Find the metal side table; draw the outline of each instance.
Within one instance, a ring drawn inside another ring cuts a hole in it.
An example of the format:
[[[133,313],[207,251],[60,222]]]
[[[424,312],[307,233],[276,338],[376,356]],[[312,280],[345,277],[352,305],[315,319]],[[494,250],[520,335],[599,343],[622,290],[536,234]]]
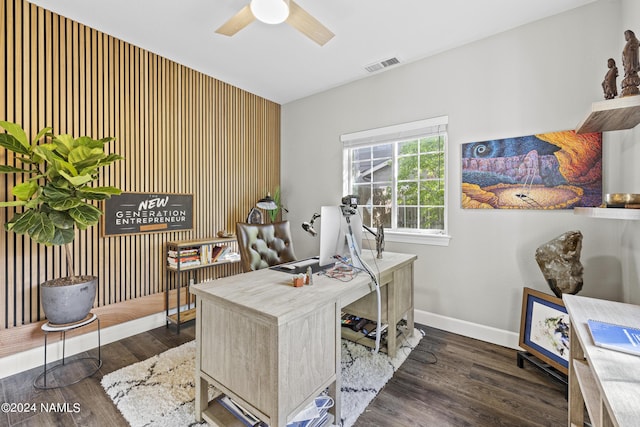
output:
[[[96,314],[90,313],[85,319],[73,324],[57,325],[48,322],[41,327],[44,333],[44,370],[33,382],[34,387],[40,389],[51,389],[69,386],[91,376],[97,372],[102,365],[101,354],[100,331],[100,321]],[[66,332],[72,330],[89,325],[95,321],[97,321],[98,357],[89,356],[76,358],[65,364],[65,354]],[[72,364],[89,361],[96,364],[95,368],[88,368],[88,373],[83,373],[81,377],[66,383],[51,385],[47,385],[47,374],[55,370],[65,366],[71,366]],[[60,332],[62,336],[62,362],[47,370],[47,338],[49,332]]]

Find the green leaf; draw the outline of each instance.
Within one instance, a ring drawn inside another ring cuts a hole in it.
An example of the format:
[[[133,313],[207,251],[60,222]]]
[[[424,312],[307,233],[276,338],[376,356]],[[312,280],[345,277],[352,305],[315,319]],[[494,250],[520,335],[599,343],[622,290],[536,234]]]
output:
[[[0,145],[7,149],[17,153],[26,155],[29,154],[29,149],[25,147],[12,135],[3,133],[4,134],[0,134]]]
[[[74,140],[72,136],[67,134],[63,134],[55,136],[52,140],[52,142],[56,147],[56,151],[58,151],[61,156],[67,157],[69,153],[75,146]]]
[[[6,223],[5,224],[5,228],[6,230],[15,232],[17,234],[24,234],[28,232],[29,226],[29,217],[31,217],[35,211],[26,211],[22,213],[15,214],[13,218]]]
[[[68,213],[60,211],[51,211],[48,215],[51,220],[54,224],[57,229],[61,229],[66,230],[74,228],[75,223],[72,217]]]
[[[50,245],[53,238],[54,237],[55,227],[53,223],[46,214],[34,210],[30,210],[15,216],[7,225],[9,229],[17,234],[28,234],[35,242]]]
[[[77,207],[72,208],[68,212],[71,217],[76,221],[76,224],[81,231],[89,227],[97,224],[101,215],[102,215],[102,211],[92,205],[86,203],[82,203]]]
[[[55,234],[55,226],[48,216],[47,214],[37,213],[34,217],[35,221],[31,221],[33,225],[28,232],[31,238],[38,243],[46,244],[47,245],[51,245]],[[34,210],[29,212],[35,212]]]
[[[57,167],[57,163],[61,161],[64,163],[65,159],[56,153],[54,144],[44,144],[34,148],[33,152],[37,155],[44,159],[47,163],[53,167]]]
[[[23,183],[15,185],[12,190],[13,195],[20,200],[25,201],[29,200],[38,189],[40,187],[36,181],[28,181]]]
[[[4,121],[0,121],[0,126],[3,128],[21,144],[28,152],[30,145],[25,132],[20,126],[14,123]]]
[[[117,188],[113,187],[87,187],[87,189],[81,190],[76,193],[78,197],[82,199],[97,200],[104,200],[109,198],[113,195],[117,195],[121,194],[121,190]]]
[[[101,167],[106,166],[118,160],[122,160],[125,158],[117,154],[110,154],[107,156],[99,162],[98,166]]]
[[[99,148],[90,148],[86,146],[79,146],[70,151],[68,158],[68,161],[75,165],[78,170],[88,167],[91,165],[97,165],[101,159],[105,157],[104,152]]]
[[[72,176],[60,169],[59,173],[68,181],[73,185],[77,187],[85,184],[93,180],[94,178],[90,175],[82,175]]]
[[[32,142],[32,146],[36,146],[38,142],[42,137],[46,135],[50,135],[50,133],[52,129],[51,127],[46,127],[39,131],[39,132],[33,140]]]
[[[55,231],[54,236],[50,242],[54,245],[64,245],[69,243],[73,241],[75,237],[75,231],[73,228],[69,229],[63,229],[56,227]]]
[[[60,211],[67,211],[80,205],[83,203],[80,199],[73,197],[75,198],[71,198],[49,201],[48,204],[53,210]]]
[[[0,165],[0,173],[15,173],[30,172],[32,171],[28,170],[6,165]]]
[[[101,140],[96,140],[87,136],[83,136],[75,139],[75,147],[84,146],[93,149],[98,149],[102,154],[104,150],[104,145],[105,141]]]
[[[44,198],[47,202],[67,199],[73,197],[73,191],[67,188],[62,188],[51,184],[47,184],[43,189],[43,194]]]

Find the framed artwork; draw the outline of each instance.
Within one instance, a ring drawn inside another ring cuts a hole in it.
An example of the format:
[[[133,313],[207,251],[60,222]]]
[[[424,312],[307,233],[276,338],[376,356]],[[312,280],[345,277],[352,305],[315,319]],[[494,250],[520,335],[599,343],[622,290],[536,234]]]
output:
[[[538,358],[568,376],[569,350],[569,333],[570,327],[568,314],[561,299],[554,296],[525,287],[523,291],[523,299],[520,332],[519,345]]]
[[[572,130],[487,141],[466,143],[461,146],[462,166],[462,207],[466,209],[570,209],[574,207],[596,207],[602,204],[602,133],[577,134]]]

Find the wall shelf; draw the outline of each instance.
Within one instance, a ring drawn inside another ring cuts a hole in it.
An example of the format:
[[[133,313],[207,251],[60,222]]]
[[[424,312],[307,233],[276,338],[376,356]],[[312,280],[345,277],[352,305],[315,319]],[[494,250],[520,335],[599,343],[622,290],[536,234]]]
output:
[[[592,107],[585,119],[576,127],[576,133],[580,134],[585,133],[630,129],[640,123],[640,95],[635,95],[626,97],[607,100],[592,103]]]
[[[575,215],[585,216],[595,218],[613,219],[634,220],[640,220],[640,209],[620,208],[595,208],[577,207],[573,209]]]

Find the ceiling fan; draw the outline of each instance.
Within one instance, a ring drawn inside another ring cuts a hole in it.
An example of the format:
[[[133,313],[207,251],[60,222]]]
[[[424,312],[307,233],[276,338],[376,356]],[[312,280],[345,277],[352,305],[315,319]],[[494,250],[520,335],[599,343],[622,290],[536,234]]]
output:
[[[283,22],[287,23],[308,37],[315,42],[322,46],[335,36],[327,27],[326,27],[292,0],[251,0],[251,2],[244,7],[235,15],[226,22],[215,31],[216,33],[228,36],[232,36],[242,29],[246,27],[256,19],[268,24],[278,24]]]

